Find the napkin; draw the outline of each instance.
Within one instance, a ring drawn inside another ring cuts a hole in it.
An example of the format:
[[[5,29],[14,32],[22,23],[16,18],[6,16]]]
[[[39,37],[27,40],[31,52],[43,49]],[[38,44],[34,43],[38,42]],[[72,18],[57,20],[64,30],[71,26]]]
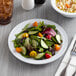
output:
[[[76,33],[75,36],[74,36],[72,41],[64,57],[55,75],[56,76],[61,76],[61,74],[68,64],[71,56],[70,54],[73,47],[74,43],[76,39]],[[71,61],[70,60],[70,62],[71,62]],[[74,60],[74,62],[75,62],[75,61]]]

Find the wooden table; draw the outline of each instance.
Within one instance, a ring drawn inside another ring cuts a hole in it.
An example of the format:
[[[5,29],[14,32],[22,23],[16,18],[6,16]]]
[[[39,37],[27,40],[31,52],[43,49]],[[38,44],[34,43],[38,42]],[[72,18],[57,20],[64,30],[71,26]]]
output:
[[[8,36],[11,30],[18,24],[23,21],[34,18],[41,18],[51,20],[59,24],[63,27],[67,34],[69,39],[69,44],[70,42],[72,37],[76,32],[76,18],[72,19],[73,18],[68,19],[70,18],[66,18],[59,14],[55,11],[52,8],[50,4],[50,0],[46,0],[46,3],[42,5],[38,6],[36,6],[33,10],[29,11],[26,11],[22,9],[21,4],[21,0],[14,0],[14,10],[12,19],[11,23],[6,26],[0,26],[0,76],[54,76],[55,73],[63,57],[63,56],[57,60],[49,64],[36,66],[37,65],[30,65],[22,62],[15,58],[10,52],[8,46]]]

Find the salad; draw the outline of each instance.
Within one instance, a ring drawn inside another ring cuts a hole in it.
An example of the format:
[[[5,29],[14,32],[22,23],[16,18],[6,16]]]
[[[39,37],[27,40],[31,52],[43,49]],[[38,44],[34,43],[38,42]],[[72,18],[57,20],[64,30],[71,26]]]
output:
[[[20,53],[23,57],[29,58],[33,58],[37,60],[48,59],[55,55],[61,48],[62,44],[62,40],[61,36],[56,28],[56,27],[57,26],[53,25],[48,24],[50,25],[44,24],[44,21],[41,22],[37,23],[39,22],[34,22],[32,25],[32,27],[28,27],[31,25],[29,24],[28,24],[23,28],[21,32],[15,35],[16,37],[14,41],[13,39],[14,46],[16,50],[16,52]]]

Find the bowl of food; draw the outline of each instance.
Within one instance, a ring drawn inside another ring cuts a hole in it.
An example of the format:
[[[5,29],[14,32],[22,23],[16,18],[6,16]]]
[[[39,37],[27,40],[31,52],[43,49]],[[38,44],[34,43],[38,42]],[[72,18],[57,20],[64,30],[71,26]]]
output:
[[[67,35],[66,34],[64,30],[57,24],[51,21],[42,19],[30,19],[32,20],[28,20],[23,22],[19,24],[13,29],[9,35],[8,41],[8,45],[11,52],[15,57],[24,62],[32,64],[44,64],[52,62],[56,60],[63,55],[66,50],[68,43]]]
[[[62,15],[66,17],[71,17],[69,18],[76,17],[76,0],[51,0],[51,5],[53,8],[55,10]]]

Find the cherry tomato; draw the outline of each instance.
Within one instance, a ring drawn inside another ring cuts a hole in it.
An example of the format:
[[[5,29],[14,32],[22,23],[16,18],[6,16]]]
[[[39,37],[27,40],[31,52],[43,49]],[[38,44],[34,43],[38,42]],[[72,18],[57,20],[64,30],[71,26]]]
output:
[[[23,50],[19,47],[16,47],[16,51],[19,53]]]
[[[55,44],[55,50],[58,51],[61,49],[61,46],[57,44]]]
[[[39,37],[43,37],[42,33],[39,32],[38,35]]]
[[[38,25],[37,21],[36,20],[33,24],[33,26],[37,27]]]
[[[21,36],[28,38],[29,36],[29,34],[27,33],[23,33],[23,35]]]
[[[36,57],[37,56],[37,52],[35,51],[31,51],[30,54],[31,57]]]
[[[51,55],[47,53],[45,53],[45,55],[46,59],[52,58],[51,57]]]

